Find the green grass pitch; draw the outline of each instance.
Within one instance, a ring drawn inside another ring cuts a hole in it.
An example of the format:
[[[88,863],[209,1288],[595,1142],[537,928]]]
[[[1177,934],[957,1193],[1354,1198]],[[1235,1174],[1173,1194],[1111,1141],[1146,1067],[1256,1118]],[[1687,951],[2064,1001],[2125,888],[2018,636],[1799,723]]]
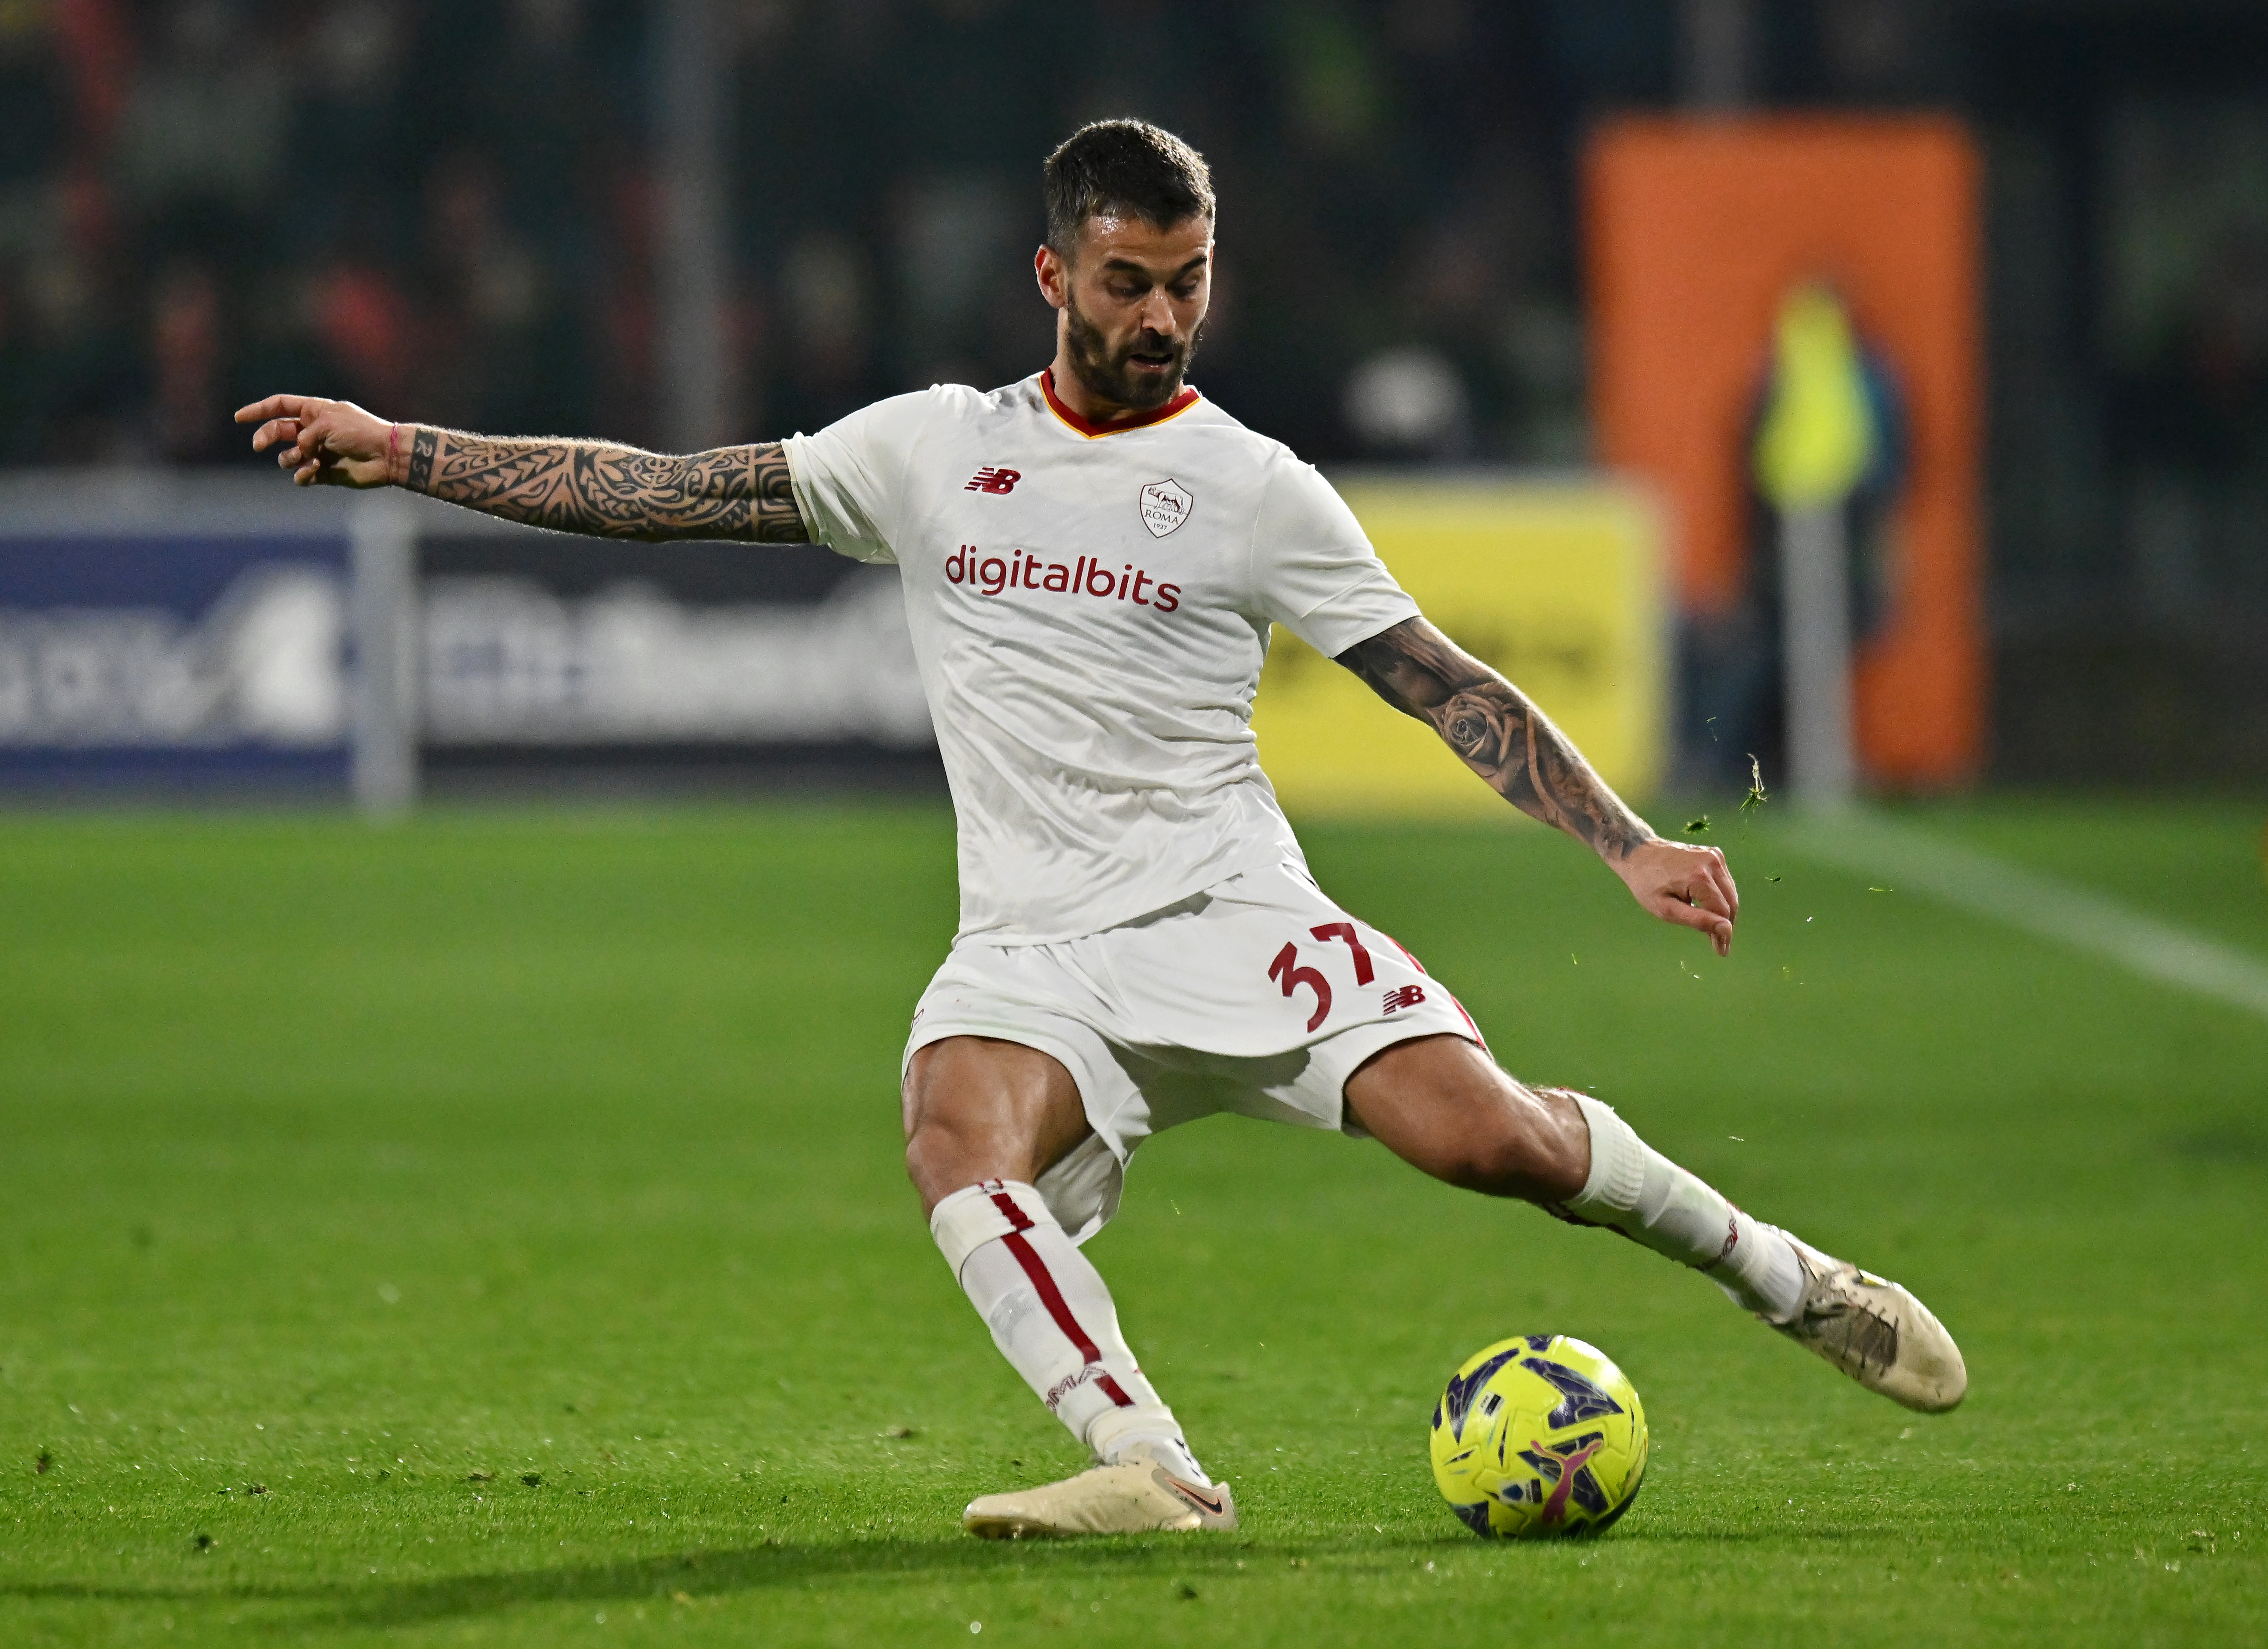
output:
[[[1577,849],[1532,829],[1316,827],[1306,834],[1325,887],[1406,942],[1470,1005],[1511,1070],[1592,1088],[1745,1205],[1916,1286],[1962,1339],[1974,1383],[1963,1410],[1925,1419],[1865,1394],[1635,1246],[1431,1184],[1371,1145],[1219,1118],[1145,1147],[1120,1220],[1093,1244],[1137,1348],[1244,1513],[1239,1535],[991,1546],[957,1533],[969,1496],[1076,1468],[1074,1447],[1000,1362],[932,1248],[899,1167],[895,1074],[907,1014],[953,924],[951,820],[928,806],[434,813],[390,832],[324,815],[0,819],[0,1644],[2232,1644],[2268,1639],[2268,1023],[1796,857],[1766,819],[1718,818],[1747,898],[1734,957],[1646,921]],[[1657,1453],[1642,1500],[1613,1535],[1590,1545],[1485,1545],[1448,1516],[1426,1472],[1426,1414],[1445,1373],[1487,1340],[1549,1329],[1591,1338],[1619,1359],[1646,1397]],[[1923,812],[1922,821],[2268,956],[2257,811],[2233,805],[1999,803]]]

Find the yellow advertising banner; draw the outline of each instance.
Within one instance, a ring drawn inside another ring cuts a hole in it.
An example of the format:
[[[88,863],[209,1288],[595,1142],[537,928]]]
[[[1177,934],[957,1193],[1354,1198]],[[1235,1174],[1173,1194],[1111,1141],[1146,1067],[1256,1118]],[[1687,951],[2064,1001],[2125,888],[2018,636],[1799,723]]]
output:
[[[1633,799],[1649,795],[1660,781],[1665,756],[1667,651],[1660,519],[1644,496],[1613,482],[1570,480],[1351,478],[1339,489],[1395,578],[1446,635],[1513,681],[1565,730],[1609,784]],[[1289,812],[1300,815],[1503,816],[1513,811],[1450,753],[1430,726],[1392,710],[1351,674],[1277,627],[1255,705],[1259,756]]]

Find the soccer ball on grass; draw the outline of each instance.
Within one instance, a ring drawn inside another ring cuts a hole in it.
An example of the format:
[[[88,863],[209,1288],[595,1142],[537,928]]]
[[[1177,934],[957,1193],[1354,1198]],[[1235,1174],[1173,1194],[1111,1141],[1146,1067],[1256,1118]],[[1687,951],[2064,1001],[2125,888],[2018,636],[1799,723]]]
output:
[[[1641,1487],[1648,1451],[1648,1431],[1637,1392],[1616,1365],[1594,1347],[1570,1336],[1537,1335],[1504,1340],[1474,1355],[1452,1377],[1432,1415],[1431,1456],[1436,1483],[1458,1517],[1484,1538],[1602,1534],[1627,1511]]]

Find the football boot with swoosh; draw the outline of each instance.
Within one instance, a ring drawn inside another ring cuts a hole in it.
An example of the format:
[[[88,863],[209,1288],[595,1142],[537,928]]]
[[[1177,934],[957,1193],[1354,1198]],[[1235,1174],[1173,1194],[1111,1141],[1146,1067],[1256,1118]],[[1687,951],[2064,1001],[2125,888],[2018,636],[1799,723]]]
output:
[[[968,1505],[963,1517],[963,1529],[980,1537],[999,1539],[1047,1538],[1093,1535],[1236,1529],[1237,1520],[1233,1495],[1226,1483],[1206,1484],[1183,1477],[1139,1444],[1130,1447],[1116,1463],[1098,1465],[1067,1479],[1034,1488],[979,1497]]]
[[[1955,1343],[1936,1317],[1907,1289],[1789,1237],[1804,1275],[1803,1299],[1794,1315],[1784,1321],[1760,1319],[1830,1362],[1863,1386],[1913,1410],[1929,1413],[1949,1410],[1962,1400],[1968,1383],[1964,1361]]]

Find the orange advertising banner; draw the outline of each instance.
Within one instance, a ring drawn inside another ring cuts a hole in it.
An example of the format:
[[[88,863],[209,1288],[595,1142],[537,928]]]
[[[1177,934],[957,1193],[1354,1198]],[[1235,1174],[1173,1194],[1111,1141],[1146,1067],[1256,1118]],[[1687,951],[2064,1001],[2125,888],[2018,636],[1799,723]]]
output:
[[[1904,413],[1903,472],[1883,522],[1882,609],[1857,651],[1853,671],[1854,730],[1864,771],[1877,784],[1931,789],[1973,778],[1984,758],[1986,678],[1978,525],[1979,391],[1977,159],[1958,124],[1934,117],[1630,118],[1602,128],[1586,154],[1585,206],[1594,416],[1605,461],[1652,484],[1669,508],[1676,595],[1690,620],[1728,614],[1756,588],[1751,445],[1778,320],[1792,292],[1813,283],[1832,290],[1847,307],[1857,334],[1881,362]]]

